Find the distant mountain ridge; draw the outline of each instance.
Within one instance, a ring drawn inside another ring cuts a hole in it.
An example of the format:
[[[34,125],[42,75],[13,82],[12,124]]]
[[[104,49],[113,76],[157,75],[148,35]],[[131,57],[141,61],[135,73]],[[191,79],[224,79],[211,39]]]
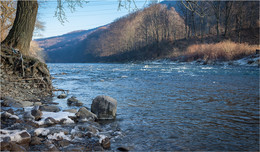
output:
[[[46,61],[47,62],[83,62],[83,59],[77,58],[74,59],[75,55],[82,52],[79,47],[81,46],[82,41],[86,39],[88,35],[89,35],[94,32],[99,30],[106,29],[108,25],[104,25],[106,26],[103,26],[87,30],[83,30],[73,31],[59,36],[49,37],[50,38],[35,39],[38,43],[41,48],[43,48],[47,56]]]

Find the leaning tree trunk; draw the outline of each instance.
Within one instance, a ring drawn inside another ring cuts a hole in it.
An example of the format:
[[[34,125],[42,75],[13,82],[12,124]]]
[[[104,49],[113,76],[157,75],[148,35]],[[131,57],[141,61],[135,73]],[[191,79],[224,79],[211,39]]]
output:
[[[38,4],[37,0],[32,0],[28,1],[18,0],[17,7],[16,15],[14,23],[9,33],[6,38],[2,43],[8,46],[19,49],[19,50],[22,54],[27,55],[29,52],[30,43],[32,39],[37,14],[38,10]]]

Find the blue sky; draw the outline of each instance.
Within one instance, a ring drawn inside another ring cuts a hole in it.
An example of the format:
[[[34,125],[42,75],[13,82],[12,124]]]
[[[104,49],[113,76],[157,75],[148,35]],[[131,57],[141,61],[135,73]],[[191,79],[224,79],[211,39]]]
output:
[[[73,13],[66,7],[66,15],[68,22],[66,22],[62,25],[55,16],[54,18],[57,2],[56,0],[52,0],[44,3],[40,5],[38,13],[39,13],[39,20],[45,22],[45,30],[41,32],[41,36],[34,36],[33,39],[49,37],[60,35],[73,31],[78,30],[85,30],[90,29],[111,23],[116,19],[123,16],[128,14],[129,10],[124,8],[118,9],[118,0],[91,0],[81,8],[82,7],[77,7],[76,11]],[[143,8],[143,6],[149,4],[144,0],[135,0],[136,4],[139,8]],[[134,5],[131,7],[134,8]]]

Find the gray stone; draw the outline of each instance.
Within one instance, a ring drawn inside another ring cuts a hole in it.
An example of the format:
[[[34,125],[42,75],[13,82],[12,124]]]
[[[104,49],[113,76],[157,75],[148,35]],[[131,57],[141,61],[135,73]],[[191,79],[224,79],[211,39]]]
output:
[[[117,101],[114,99],[108,96],[98,96],[92,101],[91,108],[91,112],[92,112],[97,115],[98,119],[115,119],[116,115],[117,107]]]
[[[77,117],[79,122],[91,120],[96,120],[97,118],[97,116],[88,110],[84,107],[82,107],[82,109],[81,107],[77,113],[76,112],[76,117]]]
[[[34,106],[41,106],[43,104],[40,102],[36,102],[35,101]]]
[[[35,120],[35,118],[31,113],[31,111],[28,111],[24,113],[23,116],[24,120],[31,121]]]
[[[21,108],[23,107],[22,104],[10,97],[4,97],[3,102],[0,104],[4,107],[8,107]]]
[[[94,135],[99,131],[94,127],[90,125],[85,126],[87,125],[81,125],[79,126],[78,127],[78,128],[80,131],[89,132],[93,134]]]
[[[36,121],[40,120],[43,114],[40,110],[36,110],[34,108],[31,112],[32,116],[34,116]]]
[[[10,142],[10,147],[11,147],[10,151],[22,152],[26,152],[27,151],[23,146],[19,145],[14,142]]]
[[[29,144],[31,140],[31,136],[27,131],[23,131],[19,134],[21,137],[21,139],[18,143],[18,144],[29,145]]]
[[[68,96],[65,94],[61,94],[57,96],[57,98],[62,99],[66,98]]]
[[[19,102],[22,106],[23,107],[29,107],[34,105],[34,103],[29,101],[19,101]]]
[[[106,138],[101,141],[101,146],[105,149],[109,149],[111,145],[110,140],[109,138]]]
[[[39,145],[43,143],[41,142],[45,139],[41,138],[40,138],[36,136],[35,136],[33,137],[32,138],[30,144],[31,145]]]
[[[58,123],[54,118],[50,117],[49,117],[45,119],[44,124],[48,126],[53,125]]]
[[[129,151],[129,148],[125,147],[118,147],[117,150],[120,151]]]
[[[72,97],[68,99],[67,100],[67,104],[70,106],[81,106],[84,104],[82,102],[76,99],[76,97]]]
[[[77,113],[78,112],[77,109],[66,109],[68,110],[63,110],[63,112],[64,112]]]
[[[59,112],[60,110],[61,109],[57,106],[50,105],[48,106],[40,106],[39,110],[43,111],[52,112]]]

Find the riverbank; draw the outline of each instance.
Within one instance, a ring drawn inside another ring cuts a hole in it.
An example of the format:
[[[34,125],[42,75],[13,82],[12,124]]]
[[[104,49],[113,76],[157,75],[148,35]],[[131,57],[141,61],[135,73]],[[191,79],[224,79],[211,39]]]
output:
[[[105,130],[102,129],[97,121],[97,116],[89,111],[90,110],[74,97],[72,101],[68,101],[68,107],[73,106],[65,111],[57,105],[60,103],[53,102],[53,92],[58,89],[53,89],[51,77],[46,64],[41,62],[35,58],[27,56],[23,56],[16,50],[3,46],[1,46],[1,100],[0,98],[1,105],[0,114],[1,120],[1,128],[0,133],[1,151],[102,151],[110,148],[110,140],[107,134],[101,133]],[[65,103],[67,99],[67,94],[63,94],[58,97],[63,99]],[[77,102],[82,104],[71,104],[71,102]]]
[[[8,96],[15,99],[23,101],[29,101],[34,102],[43,100],[48,97],[52,95],[53,90],[51,77],[48,69],[46,64],[33,57],[27,56],[22,56],[20,52],[12,49],[1,44],[1,62],[0,67],[1,73],[0,71],[1,83],[1,98]]]

